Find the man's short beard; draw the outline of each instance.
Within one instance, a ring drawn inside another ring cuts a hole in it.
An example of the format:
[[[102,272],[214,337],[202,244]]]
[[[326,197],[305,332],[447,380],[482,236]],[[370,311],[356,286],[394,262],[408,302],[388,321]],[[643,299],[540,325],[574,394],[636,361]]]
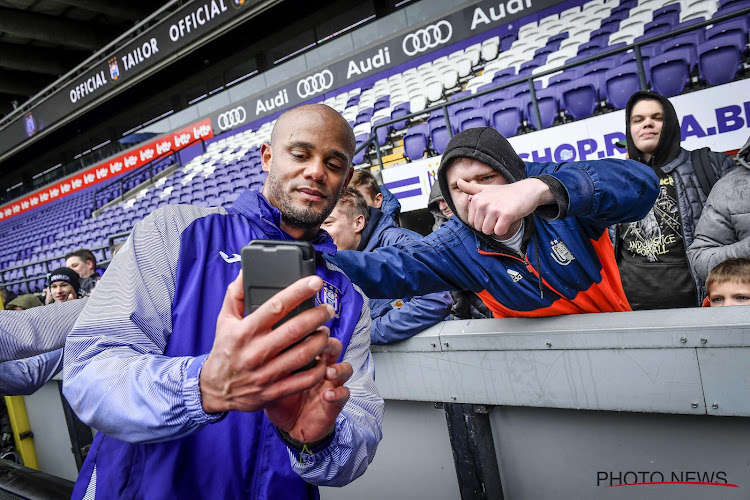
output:
[[[283,191],[281,187],[282,183],[273,177],[273,173],[269,173],[268,177],[266,181],[269,191],[269,200],[273,204],[278,203],[276,207],[281,213],[282,219],[287,225],[303,229],[315,228],[320,226],[335,208],[338,196],[334,197],[323,210],[321,213],[316,213],[312,208],[312,201],[308,205],[308,209],[302,209],[292,204],[289,194]]]

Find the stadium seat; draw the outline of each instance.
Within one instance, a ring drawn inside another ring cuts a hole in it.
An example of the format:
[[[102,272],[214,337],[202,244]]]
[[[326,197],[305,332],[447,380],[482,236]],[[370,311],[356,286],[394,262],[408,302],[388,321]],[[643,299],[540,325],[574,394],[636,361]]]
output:
[[[536,95],[541,121],[541,128],[547,128],[552,126],[559,112],[558,91],[555,87],[547,88],[536,91]],[[530,100],[526,105],[526,111],[525,115],[529,118],[529,123],[537,130],[541,129],[536,120],[533,110],[533,104]]]
[[[635,92],[641,90],[637,64],[636,62],[630,62],[615,67],[605,72],[605,82],[607,93],[607,102],[616,109],[624,109],[629,98]]]
[[[702,79],[711,85],[719,85],[730,82],[735,78],[742,67],[742,51],[746,49],[747,36],[737,32],[732,32],[717,36],[698,46],[699,72]]]
[[[705,39],[709,40],[714,37],[729,33],[736,32],[743,35],[746,42],[750,31],[750,17],[740,17],[740,18],[728,20],[723,22],[718,23],[707,29],[705,33]]]
[[[522,100],[518,98],[501,101],[492,102],[487,109],[490,125],[506,138],[512,137],[516,135],[522,123]]]
[[[455,120],[457,125],[458,131],[463,131],[470,128],[484,127],[488,126],[488,118],[485,110],[482,108],[476,109],[473,108],[469,109],[464,109],[455,113]]]
[[[715,14],[716,15],[725,15],[731,12],[738,10],[744,9],[750,7],[750,0],[732,0],[719,7]]]
[[[650,61],[651,80],[655,91],[667,97],[671,97],[680,94],[685,88],[690,80],[690,67],[691,47],[681,47],[653,57]]]
[[[404,151],[404,155],[408,160],[413,161],[422,158],[427,151],[428,145],[428,130],[426,125],[419,125],[414,127],[410,127],[403,139]]]
[[[697,66],[697,47],[703,40],[703,32],[689,32],[667,40],[662,43],[661,50],[662,53],[666,53],[672,50],[683,48],[687,48],[688,50],[682,53],[687,54],[687,60],[690,66],[691,73]]]
[[[561,89],[561,103],[565,112],[576,119],[580,119],[587,118],[592,115],[596,107],[598,99],[598,94],[597,90],[598,78],[596,75],[589,75],[580,77],[564,84]]]

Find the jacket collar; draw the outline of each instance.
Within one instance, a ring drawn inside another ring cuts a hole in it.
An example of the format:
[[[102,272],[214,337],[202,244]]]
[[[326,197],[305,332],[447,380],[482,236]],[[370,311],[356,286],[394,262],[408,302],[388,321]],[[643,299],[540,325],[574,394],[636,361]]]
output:
[[[687,162],[689,158],[690,153],[686,150],[681,148],[678,156],[674,159],[668,163],[660,167],[665,174],[669,174],[673,171],[679,166]]]
[[[269,239],[290,240],[294,240],[294,238],[280,228],[282,215],[278,209],[269,203],[267,199],[260,193],[254,190],[247,189],[233,202],[233,207],[230,211],[235,211],[250,220],[262,226],[262,231]],[[332,255],[336,255],[336,247],[332,239],[328,233],[323,230],[319,230],[316,236],[310,242],[318,252]]]
[[[364,251],[370,242],[371,239],[376,238],[384,230],[388,227],[395,227],[395,224],[389,216],[384,218],[384,213],[379,209],[372,207],[368,207],[369,213],[368,221],[365,227],[362,231],[361,238],[357,251]]]

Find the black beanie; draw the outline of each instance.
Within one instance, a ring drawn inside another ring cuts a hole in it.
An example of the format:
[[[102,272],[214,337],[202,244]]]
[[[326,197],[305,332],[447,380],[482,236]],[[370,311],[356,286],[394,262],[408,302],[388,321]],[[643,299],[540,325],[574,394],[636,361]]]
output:
[[[507,140],[501,134],[491,127],[481,127],[468,129],[455,135],[449,142],[444,151],[439,168],[437,173],[441,191],[445,200],[456,215],[457,213],[447,182],[447,171],[454,161],[459,158],[468,158],[477,160],[489,166],[494,170],[498,172],[510,183],[520,181],[526,177],[524,163]]]
[[[48,286],[52,284],[59,281],[64,281],[70,284],[74,289],[77,295],[79,293],[80,289],[79,277],[77,273],[71,269],[66,267],[61,267],[51,272],[48,279]]]
[[[640,151],[636,147],[630,131],[630,122],[632,110],[636,103],[642,100],[654,100],[660,102],[663,108],[663,122],[658,144],[648,164],[653,167],[661,167],[671,162],[679,156],[681,148],[681,131],[679,121],[673,106],[667,98],[659,94],[648,91],[639,91],[631,95],[626,106],[626,139],[629,158],[644,163]]]

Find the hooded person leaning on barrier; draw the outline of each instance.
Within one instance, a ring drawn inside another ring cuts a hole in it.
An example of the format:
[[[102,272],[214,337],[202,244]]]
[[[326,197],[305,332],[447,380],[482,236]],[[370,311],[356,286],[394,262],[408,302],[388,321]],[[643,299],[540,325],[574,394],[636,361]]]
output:
[[[478,294],[496,317],[545,316],[574,313],[620,311],[630,310],[622,288],[607,230],[614,223],[641,219],[652,206],[658,190],[657,180],[652,170],[639,162],[612,159],[563,163],[524,163],[505,138],[491,127],[468,129],[453,137],[446,148],[438,172],[440,187],[446,201],[455,215],[437,230],[419,241],[382,248],[370,253],[343,251],[329,258],[371,297],[417,295],[443,290],[470,290]]]
[[[707,200],[695,232],[695,238],[688,250],[688,255],[692,267],[699,278],[705,280],[712,269],[725,260],[732,258],[750,258],[750,137],[737,154],[737,159],[741,167],[736,169],[718,181],[714,186]]]
[[[695,229],[712,184],[736,166],[726,154],[708,151],[690,152],[681,147],[681,132],[679,120],[673,106],[667,98],[652,92],[635,92],[626,105],[626,135],[629,158],[648,165],[659,178],[659,193],[654,205],[644,218],[627,224],[619,224],[611,233],[624,290],[633,309],[656,309],[700,306],[704,285],[701,278],[692,271],[687,258],[687,249],[693,241]]]

